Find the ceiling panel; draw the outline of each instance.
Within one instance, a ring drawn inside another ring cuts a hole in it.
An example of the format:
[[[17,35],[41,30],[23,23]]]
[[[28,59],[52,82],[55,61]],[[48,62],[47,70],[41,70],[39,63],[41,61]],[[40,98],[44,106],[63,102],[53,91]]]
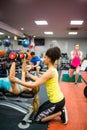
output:
[[[34,35],[40,37],[47,37],[71,38],[87,38],[87,0],[7,0],[9,1],[4,0],[0,0],[0,21],[1,21],[20,31],[22,26],[24,29],[23,33],[33,36]],[[70,20],[84,20],[84,24],[81,26],[71,26],[70,24]],[[42,26],[38,26],[33,22],[36,20],[46,20],[48,21],[48,25]],[[74,32],[75,30],[76,32],[75,28],[78,28],[78,35],[74,36],[69,36],[68,33],[69,31],[73,31],[71,30],[72,28]],[[44,31],[53,31],[54,34],[51,36],[46,36],[44,33]]]

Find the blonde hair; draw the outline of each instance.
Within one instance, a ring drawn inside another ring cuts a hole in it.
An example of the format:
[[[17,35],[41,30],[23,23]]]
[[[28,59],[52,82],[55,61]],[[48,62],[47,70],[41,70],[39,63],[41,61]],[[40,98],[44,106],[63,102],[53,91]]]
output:
[[[33,103],[32,101],[33,111],[35,113],[37,113],[39,108],[40,101],[38,93],[39,91],[39,87],[34,87],[36,88],[32,88],[34,89],[32,90],[35,95],[34,96]]]
[[[73,46],[80,46],[78,43]]]

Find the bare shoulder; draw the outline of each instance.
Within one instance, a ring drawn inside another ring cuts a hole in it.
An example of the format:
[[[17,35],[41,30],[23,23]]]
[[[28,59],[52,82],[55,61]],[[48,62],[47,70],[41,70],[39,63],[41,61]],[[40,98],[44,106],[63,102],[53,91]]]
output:
[[[52,78],[54,75],[53,76],[53,71],[50,69],[48,69],[43,75],[42,77],[48,78]]]

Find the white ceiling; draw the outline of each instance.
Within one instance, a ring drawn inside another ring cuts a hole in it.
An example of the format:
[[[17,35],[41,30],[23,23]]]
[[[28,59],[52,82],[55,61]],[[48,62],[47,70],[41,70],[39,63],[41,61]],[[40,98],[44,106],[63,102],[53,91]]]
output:
[[[21,27],[25,28],[24,29],[24,31],[23,31],[25,34],[33,36],[34,35],[40,37],[46,37],[46,35],[44,35],[44,31],[53,31],[53,36],[48,36],[51,37],[58,38],[56,37],[63,38],[87,38],[87,0],[0,0],[0,21],[7,24],[12,27],[20,31]],[[84,24],[80,26],[71,26],[70,24],[70,20],[84,20]],[[33,22],[36,20],[46,20],[48,21],[48,25],[42,26],[38,26]],[[69,36],[68,33],[71,30],[79,31],[77,36]]]

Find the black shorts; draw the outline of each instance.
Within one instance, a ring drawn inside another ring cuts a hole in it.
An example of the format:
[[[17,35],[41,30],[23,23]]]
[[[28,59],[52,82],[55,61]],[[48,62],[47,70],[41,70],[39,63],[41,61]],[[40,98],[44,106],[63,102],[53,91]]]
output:
[[[47,101],[41,105],[35,118],[36,123],[37,122],[41,122],[41,119],[55,113],[61,111],[65,104],[65,97],[64,99],[57,103],[52,103],[49,101]]]
[[[70,68],[72,69],[76,69],[77,67],[71,65]],[[80,64],[79,67],[81,66]]]

